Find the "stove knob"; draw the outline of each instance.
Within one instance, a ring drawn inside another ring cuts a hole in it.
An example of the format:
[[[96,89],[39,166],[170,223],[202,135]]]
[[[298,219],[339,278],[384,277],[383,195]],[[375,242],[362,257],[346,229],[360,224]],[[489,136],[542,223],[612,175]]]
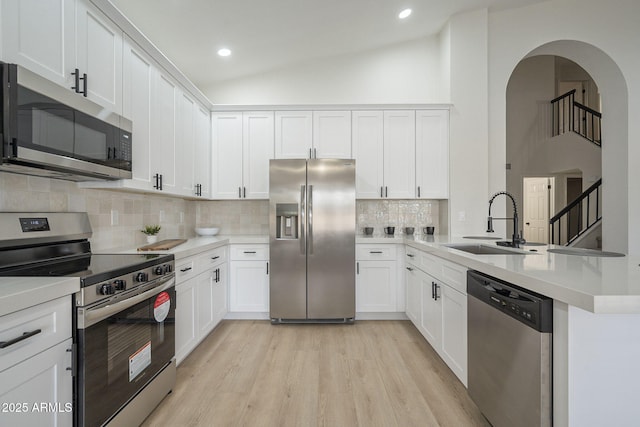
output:
[[[164,270],[163,266],[158,266],[154,268],[154,274],[157,275],[162,275],[164,274]]]
[[[103,295],[110,295],[115,293],[115,288],[112,284],[108,283],[104,284],[103,284],[100,286],[99,293]]]
[[[171,273],[173,270],[172,265],[170,264],[168,264],[164,266],[164,270],[165,274]]]
[[[140,272],[135,275],[135,281],[139,283],[142,282],[144,282],[148,280],[148,276],[147,273],[141,272]]]
[[[116,291],[122,291],[126,290],[126,281],[122,279],[118,279],[113,282],[114,286]]]

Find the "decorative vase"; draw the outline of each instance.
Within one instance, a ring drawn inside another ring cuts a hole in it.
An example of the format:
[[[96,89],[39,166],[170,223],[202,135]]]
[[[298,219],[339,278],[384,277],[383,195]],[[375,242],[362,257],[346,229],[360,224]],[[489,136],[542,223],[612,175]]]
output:
[[[156,235],[147,235],[146,238],[148,244],[152,244],[157,242],[158,238],[158,236]]]

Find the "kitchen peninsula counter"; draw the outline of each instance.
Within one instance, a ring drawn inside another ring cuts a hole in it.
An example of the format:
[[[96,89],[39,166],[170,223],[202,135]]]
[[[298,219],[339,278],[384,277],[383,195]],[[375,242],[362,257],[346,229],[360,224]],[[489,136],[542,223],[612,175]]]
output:
[[[640,314],[640,257],[597,257],[556,254],[548,252],[548,248],[561,248],[555,245],[531,246],[524,245],[520,250],[527,254],[501,255],[476,255],[448,247],[452,244],[479,244],[496,247],[495,240],[468,239],[436,235],[392,236],[368,236],[360,235],[356,238],[357,243],[370,243],[374,244],[389,243],[405,244],[450,261],[498,278],[552,298],[557,301],[594,313],[625,314]]]

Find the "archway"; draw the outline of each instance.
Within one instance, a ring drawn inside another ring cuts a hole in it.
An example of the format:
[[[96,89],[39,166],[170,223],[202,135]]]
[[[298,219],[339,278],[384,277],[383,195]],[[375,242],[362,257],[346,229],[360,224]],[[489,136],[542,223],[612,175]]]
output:
[[[529,52],[523,59],[546,55],[566,58],[582,67],[598,84],[600,93],[603,116],[602,133],[602,237],[602,246],[604,250],[628,253],[628,231],[629,227],[628,198],[628,90],[625,78],[616,63],[605,53],[595,46],[575,40],[559,40],[547,43]]]
[[[522,230],[527,241],[532,242],[564,244],[570,241],[572,246],[599,248],[602,228],[597,220],[601,211],[597,206],[599,189],[592,192],[589,199],[565,212],[564,208],[584,191],[591,188],[602,176],[600,140],[599,133],[593,134],[601,128],[591,111],[601,111],[598,85],[589,74],[577,64],[563,57],[544,55],[528,56],[520,61],[513,71],[507,85],[506,104],[506,190],[514,196],[520,210]],[[560,212],[560,218],[554,222],[553,233],[550,233],[549,219]],[[551,104],[551,100],[567,93],[573,88],[573,93]],[[588,111],[592,120],[584,120]]]

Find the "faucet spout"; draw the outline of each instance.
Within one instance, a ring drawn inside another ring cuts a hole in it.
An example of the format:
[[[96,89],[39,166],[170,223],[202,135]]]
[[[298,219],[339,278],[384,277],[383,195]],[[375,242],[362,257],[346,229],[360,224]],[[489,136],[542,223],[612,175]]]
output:
[[[490,198],[489,203],[489,207],[487,227],[487,232],[494,232],[493,227],[493,219],[494,219],[491,215],[491,207],[494,200],[497,196],[504,195],[512,200],[513,208],[513,216],[510,218],[494,218],[497,219],[513,220],[513,231],[511,245],[513,247],[519,247],[520,244],[525,243],[525,241],[520,235],[518,231],[518,220],[517,205],[514,197],[509,193],[505,191],[501,191],[496,193]]]

